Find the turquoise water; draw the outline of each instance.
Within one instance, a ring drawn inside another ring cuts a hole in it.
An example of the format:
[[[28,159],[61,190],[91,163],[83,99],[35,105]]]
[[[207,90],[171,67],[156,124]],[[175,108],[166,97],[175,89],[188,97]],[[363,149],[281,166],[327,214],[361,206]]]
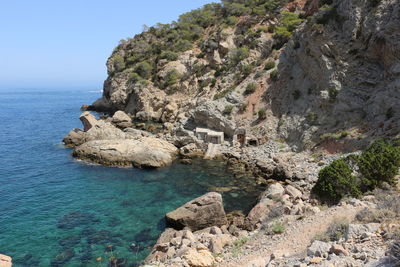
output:
[[[70,156],[71,150],[63,147],[61,143],[62,138],[70,129],[81,126],[78,118],[81,104],[92,103],[101,93],[81,90],[69,91],[22,90],[12,91],[2,90],[0,94],[0,120],[1,124],[0,139],[0,253],[13,257],[14,266],[108,266],[108,259],[114,257],[126,262],[125,266],[134,266],[143,260],[157,237],[165,227],[163,216],[167,212],[173,210],[189,200],[211,190],[213,186],[229,185],[244,188],[247,182],[246,177],[238,177],[229,172],[224,163],[215,161],[198,161],[193,165],[182,165],[178,163],[162,170],[144,170],[129,168],[108,168],[96,165],[89,165],[76,161]],[[223,194],[226,210],[238,209],[247,210],[254,204],[260,190],[254,189],[241,190],[237,189]]]

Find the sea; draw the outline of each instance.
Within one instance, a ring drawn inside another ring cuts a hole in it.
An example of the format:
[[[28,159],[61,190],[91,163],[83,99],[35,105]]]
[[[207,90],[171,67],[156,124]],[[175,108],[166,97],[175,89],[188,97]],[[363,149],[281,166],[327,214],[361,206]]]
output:
[[[101,96],[101,91],[86,89],[57,90],[43,89],[20,89],[16,90],[0,89],[0,253],[13,257],[13,266],[109,266],[111,262],[118,262],[122,266],[136,266],[141,265],[165,227],[164,217],[166,213],[175,209],[188,201],[216,188],[230,186],[232,190],[221,190],[226,211],[240,210],[247,212],[256,202],[260,189],[248,184],[253,178],[235,174],[221,161],[195,159],[192,165],[183,165],[178,161],[165,168],[154,170],[108,167],[81,162],[71,156],[72,149],[66,148],[62,143],[62,139],[72,128],[82,128],[79,118],[81,105],[91,103]]]

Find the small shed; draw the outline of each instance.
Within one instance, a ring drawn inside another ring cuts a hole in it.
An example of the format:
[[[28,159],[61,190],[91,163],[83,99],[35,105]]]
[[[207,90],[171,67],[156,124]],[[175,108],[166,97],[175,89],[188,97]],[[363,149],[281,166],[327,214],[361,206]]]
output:
[[[217,132],[212,131],[208,132],[206,139],[207,142],[214,144],[222,144],[224,141],[224,133],[222,132]]]
[[[205,128],[196,127],[195,132],[197,138],[201,140],[206,141],[207,135],[210,130]]]

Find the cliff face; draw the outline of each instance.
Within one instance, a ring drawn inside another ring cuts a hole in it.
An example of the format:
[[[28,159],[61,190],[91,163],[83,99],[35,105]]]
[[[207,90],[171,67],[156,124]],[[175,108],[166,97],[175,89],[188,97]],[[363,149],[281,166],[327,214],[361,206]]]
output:
[[[400,132],[398,105],[400,101],[400,27],[400,5],[398,1],[326,0],[292,1],[294,2],[271,1],[260,1],[256,4],[242,4],[238,1],[225,1],[221,4],[213,4],[184,15],[175,24],[152,27],[141,34],[120,43],[107,62],[109,76],[105,82],[103,97],[92,104],[95,110],[112,112],[122,110],[139,119],[173,123],[175,129],[183,128],[190,129],[196,126],[206,126],[223,131],[230,137],[238,125],[247,128],[250,133],[260,139],[284,140],[296,150],[311,148],[317,144],[332,152],[358,149],[371,139],[382,137],[395,137]]]

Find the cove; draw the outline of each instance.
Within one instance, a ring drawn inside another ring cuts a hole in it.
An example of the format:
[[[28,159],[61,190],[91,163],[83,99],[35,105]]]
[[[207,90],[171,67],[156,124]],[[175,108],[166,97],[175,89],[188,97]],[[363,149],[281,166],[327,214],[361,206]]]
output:
[[[235,176],[222,161],[194,160],[193,165],[184,165],[177,163],[159,170],[144,170],[132,168],[113,168],[87,164],[73,159],[70,154],[71,150],[64,147],[60,140],[72,128],[81,126],[78,118],[80,113],[79,108],[83,103],[90,103],[99,96],[99,92],[92,92],[84,90],[68,90],[62,91],[34,89],[30,90],[0,90],[0,120],[3,126],[0,135],[0,155],[2,163],[0,167],[0,253],[10,255],[13,259],[14,266],[107,266],[109,258],[114,257],[126,262],[125,266],[135,266],[143,261],[159,234],[165,229],[164,214],[178,207],[188,201],[218,187],[233,187],[232,191],[222,192],[226,212],[238,209],[247,211],[254,205],[260,190],[251,185],[251,177]]]

